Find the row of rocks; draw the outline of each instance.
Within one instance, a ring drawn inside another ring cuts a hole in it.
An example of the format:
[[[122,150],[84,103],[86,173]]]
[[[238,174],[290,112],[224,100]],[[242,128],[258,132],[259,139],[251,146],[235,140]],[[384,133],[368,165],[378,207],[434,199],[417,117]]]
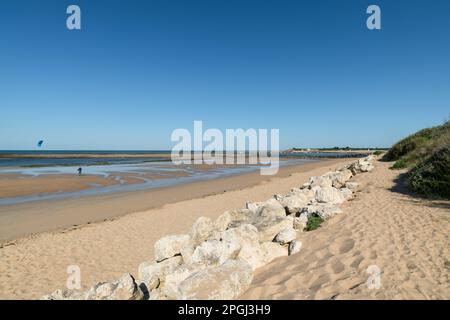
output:
[[[299,233],[303,232],[311,216],[318,216],[326,220],[342,212],[338,205],[351,198],[359,185],[351,180],[354,175],[373,170],[371,155],[332,172],[316,177],[311,177],[308,182],[284,195],[276,195],[265,202],[248,202],[245,208],[227,211],[214,220],[204,217],[198,218],[188,234],[169,235],[158,240],[154,247],[154,260],[141,263],[138,269],[138,281],[129,274],[125,274],[117,281],[97,284],[85,292],[70,290],[59,290],[42,298],[46,299],[126,299],[130,300],[143,299],[233,299],[240,295],[251,283],[254,270],[267,264],[276,258],[295,254],[301,250],[302,244],[298,239]]]

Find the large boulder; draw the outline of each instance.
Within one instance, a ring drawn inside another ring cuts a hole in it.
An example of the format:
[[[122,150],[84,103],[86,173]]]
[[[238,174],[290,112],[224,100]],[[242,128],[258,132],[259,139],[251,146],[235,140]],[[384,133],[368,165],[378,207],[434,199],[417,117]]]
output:
[[[272,218],[268,217],[256,219],[253,223],[253,225],[243,224],[236,228],[228,229],[222,236],[223,241],[239,242],[241,247],[237,257],[247,261],[254,270],[266,264],[276,257],[287,255],[287,249],[276,243],[270,244],[261,244],[258,242],[271,242],[279,233],[285,229],[292,228],[294,219],[289,216],[282,218],[278,217]]]
[[[166,300],[168,299],[167,296],[164,295],[159,288],[153,290],[149,293],[148,300]]]
[[[191,265],[197,268],[206,268],[215,266],[219,265],[223,263],[227,260],[236,258],[240,251],[241,247],[239,243],[235,241],[227,241],[209,240],[202,243],[202,244],[195,248],[191,258]]]
[[[320,176],[316,177],[311,177],[309,180],[309,186],[312,190],[312,188],[317,186],[320,187],[331,187],[332,185],[332,180],[327,176]]]
[[[332,204],[318,204],[316,205],[311,205],[304,208],[300,216],[304,216],[309,217],[312,215],[316,215],[320,217],[324,220],[327,220],[332,217],[338,214],[342,213],[342,210],[338,207]]]
[[[235,260],[228,260],[223,264],[215,268],[200,271],[193,274],[186,279],[179,285],[177,298],[181,300],[226,300],[235,299],[245,291],[251,283],[253,276],[252,269],[248,263],[242,260],[239,259]]]
[[[241,248],[237,257],[239,259],[245,260],[252,268],[254,270],[260,267],[265,263],[262,258],[263,254],[259,242],[259,236],[258,231],[256,227],[250,224],[243,224],[238,227],[229,229],[222,234],[222,241],[238,242],[240,244]]]
[[[255,216],[264,218],[269,217],[269,218],[276,217],[285,217],[286,215],[286,211],[283,206],[280,202],[273,198],[271,198],[259,206],[255,213]]]
[[[255,213],[260,206],[261,206],[262,202],[246,202],[246,209],[254,213]]]
[[[339,204],[343,203],[345,199],[343,195],[339,192],[339,190],[333,187],[322,187],[316,191],[315,196],[316,201],[320,203],[324,203]]]
[[[351,171],[347,169],[345,169],[341,171],[331,172],[326,175],[331,179],[332,182],[332,186],[339,189],[340,188],[345,185],[345,184],[353,175]]]
[[[360,171],[363,172],[369,172],[373,170],[374,168],[374,166],[370,163],[365,163],[361,165],[360,166]]]
[[[280,203],[285,209],[286,212],[290,214],[294,214],[300,211],[301,208],[305,206],[309,203],[309,200],[306,195],[302,194],[303,193],[300,193],[296,194],[289,194],[285,196],[278,196],[277,199]]]
[[[288,254],[291,255],[295,254],[299,252],[300,252],[302,246],[302,242],[298,240],[294,240],[290,242],[288,248]]]
[[[178,289],[181,283],[187,278],[195,272],[197,271],[190,267],[185,265],[181,265],[171,273],[166,276],[164,282],[162,282],[160,288],[162,296],[163,295],[169,299],[177,299],[179,295]]]
[[[250,224],[243,224],[235,228],[231,228],[227,230],[222,233],[222,241],[233,242],[238,242],[241,246],[248,245],[252,246],[258,243],[259,239],[258,230],[254,225]]]
[[[170,258],[181,253],[181,248],[188,244],[190,240],[189,235],[172,235],[166,236],[160,239],[155,243],[154,247],[155,257],[156,261],[161,261],[165,259]]]
[[[259,233],[259,241],[261,242],[272,241],[278,233],[279,233],[284,229],[289,227],[293,225],[293,221],[287,217],[266,217],[264,218],[258,219],[252,223],[257,229]]]
[[[182,264],[183,260],[181,256],[175,256],[159,262],[144,262],[139,265],[138,270],[138,277],[141,282],[140,286],[145,286],[145,289],[149,292],[154,289],[158,287],[159,284],[165,280],[165,275],[169,274],[175,270],[178,266]]]
[[[353,192],[354,192],[358,189],[359,185],[357,182],[349,182],[351,181],[347,182],[346,181],[345,188],[347,188]]]
[[[144,295],[140,288],[135,281],[135,280],[129,273],[125,273],[118,281],[114,283],[116,287],[111,296],[110,300],[141,300],[144,296]]]
[[[373,164],[369,161],[372,161],[372,158],[370,158],[366,157],[366,158],[359,159],[358,161],[351,164],[348,168],[353,174],[356,174],[362,172],[368,172],[373,170],[374,168]]]
[[[275,238],[275,242],[282,244],[286,244],[296,239],[297,235],[297,232],[293,227],[292,225],[280,231]]]
[[[304,197],[305,201],[309,202],[310,201],[314,199],[314,191],[310,190],[312,189],[306,188],[301,189],[299,188],[292,188],[290,192],[289,191],[289,195],[299,195],[303,197]]]
[[[215,229],[214,223],[212,222],[210,218],[204,217],[199,217],[193,225],[190,232],[190,236],[195,245],[197,245],[208,239],[211,235]]]
[[[298,231],[303,231],[306,227],[308,220],[308,214],[304,213],[302,213],[298,216],[300,217],[295,217],[293,220],[293,228]]]
[[[351,198],[352,198],[353,194],[353,193],[350,189],[346,188],[342,188],[338,191],[340,191],[345,200],[347,200]]]
[[[234,210],[230,210],[226,211],[217,218],[214,223],[216,230],[220,231],[224,231],[234,222],[245,222],[249,220],[253,217],[254,212],[248,209],[238,209]]]
[[[74,290],[57,290],[49,295],[42,297],[43,300],[139,300],[143,299],[144,295],[142,291],[136,283],[134,278],[128,273],[124,273],[121,278],[113,282],[108,282],[98,283],[85,292]]]
[[[360,168],[357,162],[353,163],[348,166],[348,170],[350,170],[354,176],[355,175],[356,175],[361,172],[360,169]]]

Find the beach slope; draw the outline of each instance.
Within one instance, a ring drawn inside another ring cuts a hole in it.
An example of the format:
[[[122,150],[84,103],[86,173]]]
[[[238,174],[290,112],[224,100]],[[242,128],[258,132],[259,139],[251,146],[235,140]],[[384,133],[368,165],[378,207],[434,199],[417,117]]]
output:
[[[243,294],[242,299],[450,299],[450,202],[446,201],[420,199],[407,191],[402,176],[403,171],[388,170],[392,163],[377,162],[373,172],[355,177],[361,188],[354,200],[345,203],[342,207],[344,213],[329,220],[320,228],[314,231],[303,233],[300,239],[303,243],[302,250],[295,255],[278,259],[257,271],[250,288]],[[378,271],[380,275],[380,288],[366,285],[369,278],[375,276]]]

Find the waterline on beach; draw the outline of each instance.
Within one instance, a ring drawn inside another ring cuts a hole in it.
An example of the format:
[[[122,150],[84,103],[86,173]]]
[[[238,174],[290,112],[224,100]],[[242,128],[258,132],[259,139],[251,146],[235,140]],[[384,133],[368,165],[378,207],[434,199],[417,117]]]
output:
[[[62,199],[115,193],[120,192],[129,192],[167,187],[200,181],[253,172],[260,169],[259,165],[251,166],[246,165],[238,166],[198,166],[192,165],[176,166],[167,162],[152,162],[154,163],[136,164],[118,164],[114,165],[90,166],[83,168],[83,176],[97,176],[105,178],[113,177],[114,184],[104,185],[90,184],[88,189],[65,192],[40,193],[13,197],[8,197],[0,198],[0,205],[10,205],[37,201]],[[54,175],[65,175],[69,177],[77,178],[75,174],[77,167],[63,166],[53,166],[55,167],[35,168],[4,168],[0,170],[0,175],[3,174],[37,177],[36,178]],[[316,162],[319,160],[311,159],[287,159],[281,162],[281,166],[296,165]],[[124,175],[129,175],[141,181],[134,183],[129,183],[124,179]]]

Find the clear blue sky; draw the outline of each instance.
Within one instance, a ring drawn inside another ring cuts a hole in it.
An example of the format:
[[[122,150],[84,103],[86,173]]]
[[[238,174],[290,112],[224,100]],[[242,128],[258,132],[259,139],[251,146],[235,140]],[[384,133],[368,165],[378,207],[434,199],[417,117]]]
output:
[[[34,149],[39,139],[45,139],[45,149],[171,149],[170,134],[175,128],[192,128],[193,120],[203,120],[206,128],[280,128],[281,148],[296,146],[389,146],[400,138],[423,127],[441,124],[450,111],[450,0],[340,1],[229,0],[69,1],[17,1],[0,1],[0,149]],[[382,31],[371,31],[366,28],[366,9],[369,4],[379,4],[382,10]],[[66,7],[71,4],[80,5],[82,12],[82,31],[69,31],[66,27]]]

